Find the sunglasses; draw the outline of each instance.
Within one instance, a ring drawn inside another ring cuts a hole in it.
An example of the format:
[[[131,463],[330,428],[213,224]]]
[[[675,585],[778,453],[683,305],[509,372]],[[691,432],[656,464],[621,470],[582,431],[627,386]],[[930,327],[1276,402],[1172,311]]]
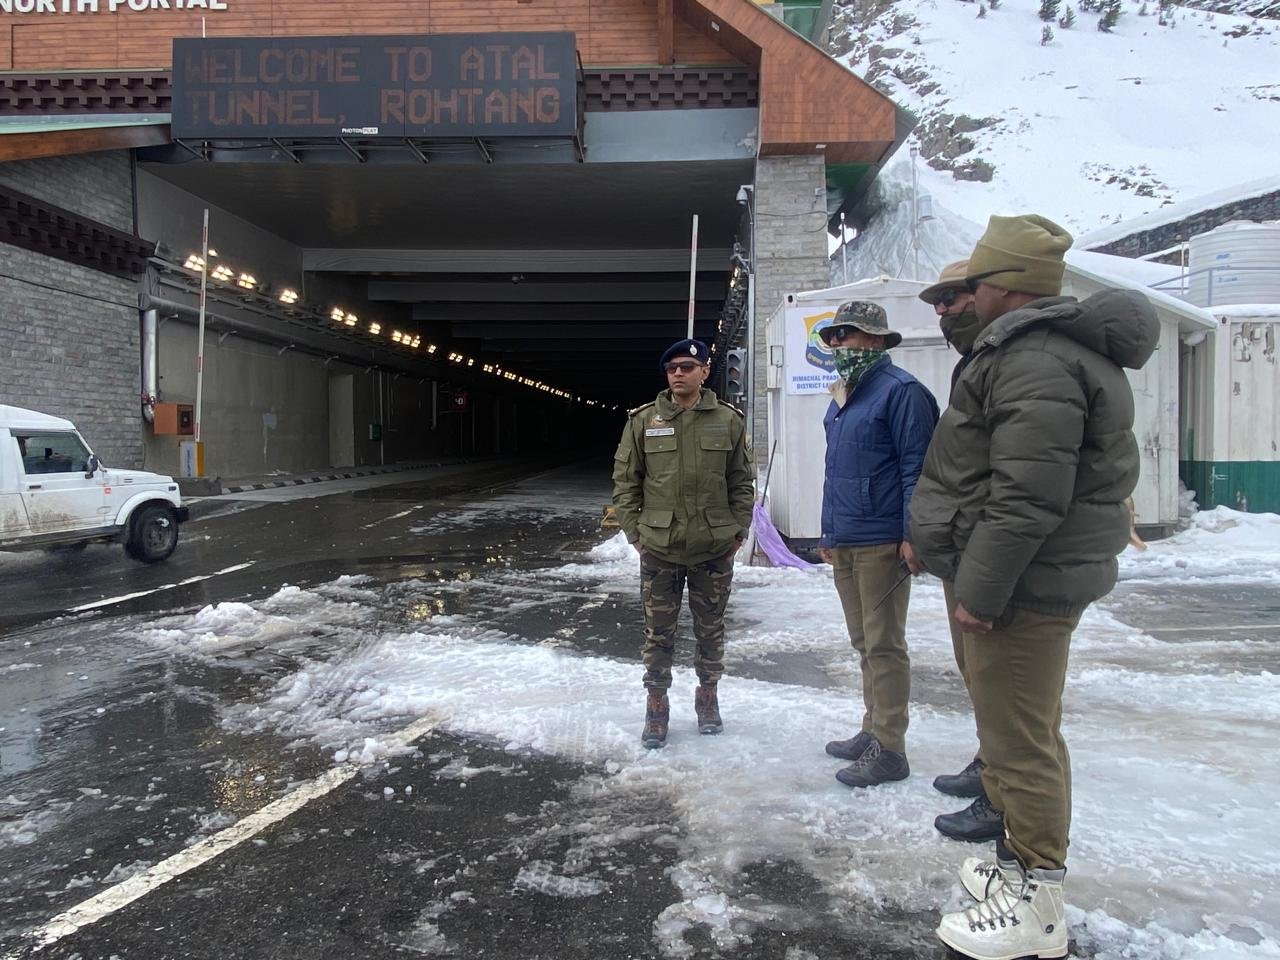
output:
[[[937,302],[945,307],[949,308],[953,306],[960,297],[968,291],[950,288],[943,291],[938,295]]]
[[[977,288],[981,281],[992,276],[1004,273],[1019,273],[1026,272],[1026,268],[1005,268],[989,271],[965,278],[965,284],[969,293],[976,294]]]
[[[665,371],[669,374],[677,372],[690,373],[701,367],[701,364],[691,361],[686,361],[682,362],[672,362],[665,365]]]

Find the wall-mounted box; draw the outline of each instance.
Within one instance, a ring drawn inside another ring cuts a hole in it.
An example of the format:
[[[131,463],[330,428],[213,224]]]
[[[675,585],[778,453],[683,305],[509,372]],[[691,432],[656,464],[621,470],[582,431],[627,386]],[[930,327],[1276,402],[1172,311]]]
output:
[[[169,435],[194,436],[194,410],[192,404],[164,403],[156,403],[154,407],[153,429],[156,435]]]

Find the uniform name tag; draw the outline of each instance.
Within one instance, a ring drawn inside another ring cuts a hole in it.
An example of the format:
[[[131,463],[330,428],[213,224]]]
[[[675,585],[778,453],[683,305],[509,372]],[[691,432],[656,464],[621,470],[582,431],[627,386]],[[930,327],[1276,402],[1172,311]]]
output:
[[[645,433],[645,437],[666,436],[670,436],[675,434],[675,427],[659,427],[657,428],[646,428]]]

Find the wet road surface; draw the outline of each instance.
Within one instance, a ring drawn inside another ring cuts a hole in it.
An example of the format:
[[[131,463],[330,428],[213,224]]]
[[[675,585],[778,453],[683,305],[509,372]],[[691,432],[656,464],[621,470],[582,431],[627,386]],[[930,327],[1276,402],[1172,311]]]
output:
[[[72,555],[5,555],[0,561],[0,957],[110,958],[498,956],[655,957],[654,919],[681,897],[670,877],[681,823],[664,796],[605,798],[598,787],[605,770],[491,743],[430,733],[238,845],[121,907],[93,911],[94,921],[38,950],[35,939],[52,919],[96,896],[119,890],[333,768],[332,755],[313,744],[227,725],[226,712],[260,697],[301,663],[336,655],[358,634],[374,634],[445,615],[480,617],[492,628],[537,622],[556,644],[634,663],[637,646],[634,597],[595,599],[569,588],[516,598],[517,585],[488,583],[486,574],[559,564],[602,539],[597,522],[608,495],[607,463],[545,474],[547,464],[523,463],[447,469],[330,496],[219,498],[199,503],[171,561],[150,568],[128,560],[118,546],[96,545]],[[938,957],[930,916],[868,917],[835,902],[796,864],[766,860],[743,865],[734,896],[759,908],[735,957]],[[286,630],[269,642],[177,658],[155,642],[170,621],[210,604],[262,600],[285,587],[329,584],[346,574],[379,592],[378,622],[343,623],[340,611],[323,630]],[[694,928],[683,937],[691,957],[724,956],[713,935]],[[819,663],[795,659],[796,682],[835,684]]]
[[[325,487],[202,501],[172,560],[150,568],[132,562],[115,546],[93,546],[76,555],[0,555],[0,957],[160,958],[485,956],[660,957],[654,925],[683,896],[673,879],[683,819],[662,792],[620,796],[605,788],[610,772],[595,765],[433,730],[385,756],[228,849],[123,905],[104,904],[86,924],[38,950],[35,941],[59,914],[140,880],[334,771],[334,753],[312,740],[232,721],[307,663],[323,662],[383,634],[460,621],[586,656],[637,663],[639,591],[525,577],[526,572],[569,562],[603,538],[597,522],[608,495],[607,463],[548,470],[548,462],[474,464],[400,476],[326,496]],[[739,865],[731,894],[741,913],[726,933],[694,925],[679,937],[681,954],[698,958],[943,957],[932,934],[937,912],[888,913],[839,902],[799,863],[768,858]],[[1207,639],[1228,620],[1257,634],[1223,670],[1274,666],[1277,619],[1254,592],[1208,587],[1179,610],[1175,594],[1121,585],[1108,609],[1173,645]],[[770,653],[731,663],[736,675],[834,691],[850,685],[847,650]],[[279,616],[279,627],[255,625],[252,642],[232,646],[191,643],[190,622],[208,604],[223,604],[211,632],[235,633],[238,603],[251,603]],[[963,708],[964,694],[947,670],[923,667],[913,677],[916,700]],[[321,618],[291,617],[289,587],[307,587],[328,605]],[[180,623],[187,632],[181,657],[165,641]],[[731,611],[730,635],[742,635],[752,624]],[[689,666],[692,645],[681,643],[676,662]],[[359,582],[360,604],[344,579]]]

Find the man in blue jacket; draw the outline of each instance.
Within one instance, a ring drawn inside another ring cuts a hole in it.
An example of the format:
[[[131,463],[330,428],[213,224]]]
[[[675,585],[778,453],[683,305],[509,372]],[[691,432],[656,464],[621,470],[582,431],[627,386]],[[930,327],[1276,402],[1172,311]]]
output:
[[[933,395],[910,374],[893,365],[887,351],[901,342],[901,334],[890,331],[884,309],[873,302],[855,301],[841,305],[830,326],[819,333],[833,351],[838,379],[831,387],[833,399],[824,419],[827,442],[819,555],[831,565],[851,641],[860,656],[864,710],[860,731],[850,739],[828,742],[826,753],[851,762],[835,776],[850,787],[867,787],[907,778],[910,772],[905,750],[911,672],[904,630],[911,584],[902,577],[915,559],[906,535],[909,504],[939,415]]]

